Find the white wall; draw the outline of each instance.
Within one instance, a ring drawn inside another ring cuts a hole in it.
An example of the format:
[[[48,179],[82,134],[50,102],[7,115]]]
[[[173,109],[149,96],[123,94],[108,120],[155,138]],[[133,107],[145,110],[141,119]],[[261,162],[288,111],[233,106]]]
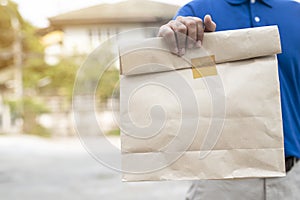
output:
[[[105,41],[110,37],[115,35],[115,34],[139,28],[143,28],[142,24],[117,24],[113,25],[105,25],[83,26],[68,26],[63,29],[64,35],[63,44],[63,48],[62,52],[65,56],[69,56],[81,54],[86,54],[90,53],[93,49],[97,48],[101,43]],[[143,31],[139,33],[144,34]]]

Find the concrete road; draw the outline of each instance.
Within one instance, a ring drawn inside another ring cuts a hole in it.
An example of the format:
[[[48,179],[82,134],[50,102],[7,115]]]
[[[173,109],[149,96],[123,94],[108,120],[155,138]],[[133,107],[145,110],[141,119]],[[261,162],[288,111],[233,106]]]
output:
[[[140,200],[183,200],[190,182],[186,181],[151,182],[129,183],[122,183],[120,174],[101,165],[88,154],[77,138],[53,139],[44,139],[31,136],[0,136],[0,199],[3,200],[92,200]]]

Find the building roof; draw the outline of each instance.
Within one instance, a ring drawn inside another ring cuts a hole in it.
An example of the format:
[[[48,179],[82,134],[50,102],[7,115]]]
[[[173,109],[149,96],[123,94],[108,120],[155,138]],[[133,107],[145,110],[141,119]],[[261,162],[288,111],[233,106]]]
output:
[[[111,23],[142,23],[161,22],[169,20],[174,16],[179,8],[179,6],[175,5],[158,2],[147,0],[130,0],[112,4],[101,4],[94,6],[74,11],[69,12],[62,14],[49,18],[50,22],[52,26],[74,25],[93,24],[100,23],[104,24]]]

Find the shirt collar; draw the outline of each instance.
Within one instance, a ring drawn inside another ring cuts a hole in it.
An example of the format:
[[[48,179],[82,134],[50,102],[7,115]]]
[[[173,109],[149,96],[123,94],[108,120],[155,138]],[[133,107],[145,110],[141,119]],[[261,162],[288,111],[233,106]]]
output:
[[[245,1],[250,1],[248,0],[226,0],[228,3],[237,5],[247,2]],[[272,1],[274,0],[257,0],[255,1],[260,1],[270,7],[272,7]]]

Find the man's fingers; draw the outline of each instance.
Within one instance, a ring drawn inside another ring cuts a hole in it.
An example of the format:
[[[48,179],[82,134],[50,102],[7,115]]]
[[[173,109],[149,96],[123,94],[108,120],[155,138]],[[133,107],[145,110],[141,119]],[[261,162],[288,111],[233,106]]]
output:
[[[174,53],[181,56],[185,54],[186,44],[190,48],[195,47],[201,47],[203,38],[204,36],[204,32],[211,32],[215,31],[216,27],[216,23],[212,19],[210,15],[206,15],[203,21],[197,17],[182,17],[180,16],[175,19],[171,21],[167,24],[162,26],[159,31],[158,36],[163,37],[169,46],[170,50]]]
[[[204,18],[204,24],[205,30],[203,31],[208,32],[214,32],[216,29],[216,23],[214,22],[213,21],[210,15],[206,15]]]
[[[158,35],[159,37],[163,37],[167,44],[168,44],[169,48],[172,53],[176,54],[180,53],[178,51],[176,38],[175,34],[173,30],[170,26],[166,25],[162,25],[160,29]]]
[[[201,47],[202,42],[204,35],[204,29],[203,22],[200,18],[194,17],[192,18],[196,21],[197,29],[197,34],[196,45],[197,47]]]
[[[186,43],[188,48],[193,48],[197,40],[197,31],[198,27],[197,25],[197,21],[195,21],[192,17],[188,17],[182,18],[184,17],[178,17],[177,20],[178,20],[186,26],[187,32],[187,39]]]
[[[178,53],[180,56],[185,54],[186,39],[187,35],[187,28],[184,24],[179,21],[175,20],[170,23],[170,27],[172,28],[175,33],[175,34],[177,41]]]

